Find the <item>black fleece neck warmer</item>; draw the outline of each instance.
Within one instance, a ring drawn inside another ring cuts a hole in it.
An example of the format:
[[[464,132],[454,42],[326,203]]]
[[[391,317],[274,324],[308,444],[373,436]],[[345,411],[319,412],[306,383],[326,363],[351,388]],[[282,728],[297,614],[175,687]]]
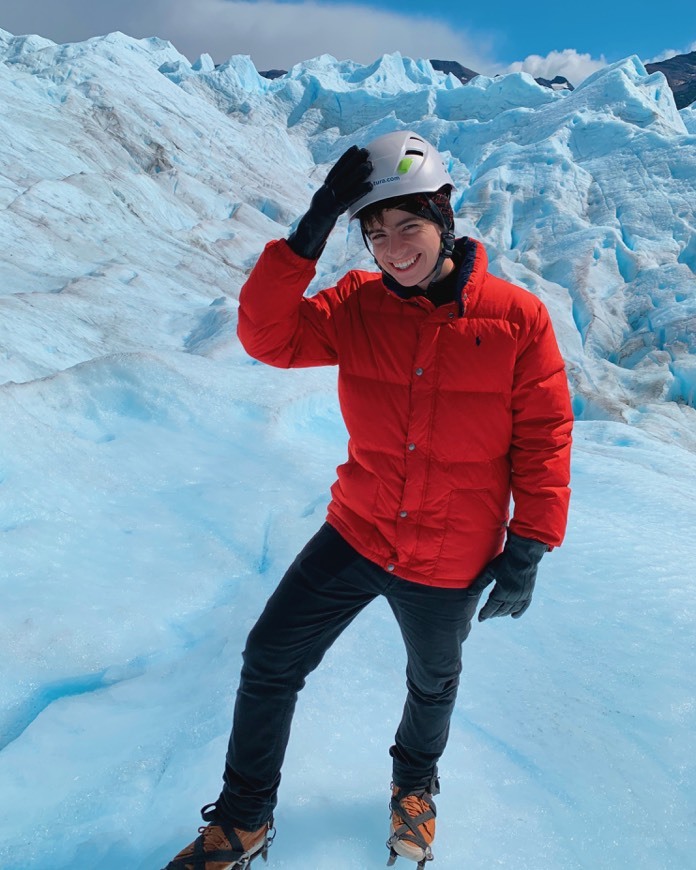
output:
[[[455,266],[446,277],[439,281],[434,282],[425,290],[417,286],[413,287],[406,287],[402,285],[394,278],[386,272],[382,272],[384,285],[401,298],[405,299],[420,295],[426,297],[437,306],[458,301],[460,317],[463,313],[464,307],[461,295],[463,289],[467,283],[472,272],[476,253],[476,243],[466,236],[456,240],[452,258]]]

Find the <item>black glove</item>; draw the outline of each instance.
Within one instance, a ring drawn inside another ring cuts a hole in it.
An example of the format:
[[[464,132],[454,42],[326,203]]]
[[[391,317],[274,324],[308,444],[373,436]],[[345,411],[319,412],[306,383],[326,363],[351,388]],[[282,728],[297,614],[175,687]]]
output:
[[[313,196],[309,209],[287,240],[288,244],[295,253],[307,259],[318,259],[332,230],[340,216],[356,201],[372,189],[372,183],[366,180],[373,169],[367,149],[360,149],[354,145],[343,154],[329,172],[323,184]]]
[[[494,580],[495,585],[486,603],[478,614],[478,622],[489,618],[510,615],[514,618],[519,618],[530,605],[539,563],[543,555],[549,549],[547,545],[535,540],[508,533],[503,552],[494,558],[476,579],[470,588],[481,592]]]

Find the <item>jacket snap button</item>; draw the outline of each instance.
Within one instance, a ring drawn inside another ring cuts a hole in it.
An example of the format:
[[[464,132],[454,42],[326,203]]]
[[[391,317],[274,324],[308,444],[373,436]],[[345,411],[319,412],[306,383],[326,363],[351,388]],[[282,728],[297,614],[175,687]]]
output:
[[[390,563],[390,564],[387,565],[387,571],[392,572],[394,571],[395,567],[395,565]]]
[[[415,450],[416,446],[414,443],[410,443],[407,448],[411,451]]]
[[[423,370],[422,368],[418,368],[415,370],[415,374],[418,376],[422,376],[423,374]]]
[[[401,518],[405,518],[408,516],[408,512],[404,510],[399,513],[399,515]]]
[[[448,314],[448,318],[451,319],[453,319],[455,315],[454,314],[453,312],[449,312]]]

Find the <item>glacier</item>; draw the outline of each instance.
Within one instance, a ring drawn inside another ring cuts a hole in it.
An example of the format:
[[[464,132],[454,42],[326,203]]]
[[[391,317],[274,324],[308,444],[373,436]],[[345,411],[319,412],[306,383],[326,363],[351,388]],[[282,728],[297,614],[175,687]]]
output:
[[[412,128],[433,142],[449,160],[458,233],[484,240],[494,272],[535,292],[551,313],[567,365],[577,419],[568,541],[543,561],[535,604],[519,625],[504,621],[475,630],[465,646],[465,674],[445,759],[434,868],[581,868],[687,868],[694,853],[695,766],[689,749],[696,724],[693,566],[696,554],[696,109],[677,110],[665,78],[631,57],[599,71],[570,93],[547,90],[523,73],[462,83],[398,52],[365,66],[324,55],[297,65],[280,79],[264,79],[244,55],[216,67],[206,54],[192,64],[168,42],[115,33],[66,46],[0,31],[0,407],[0,800],[0,866],[5,870],[157,870],[195,833],[197,808],[217,796],[243,639],[285,567],[323,519],[330,483],[346,449],[332,369],[281,373],[250,361],[234,338],[238,289],[266,241],[287,234],[341,151],[395,128]],[[403,700],[401,643],[387,609],[375,604],[341,638],[303,692],[286,766],[270,867],[373,868],[386,862],[388,748]],[[329,242],[312,289],[372,263],[354,226],[342,219]]]

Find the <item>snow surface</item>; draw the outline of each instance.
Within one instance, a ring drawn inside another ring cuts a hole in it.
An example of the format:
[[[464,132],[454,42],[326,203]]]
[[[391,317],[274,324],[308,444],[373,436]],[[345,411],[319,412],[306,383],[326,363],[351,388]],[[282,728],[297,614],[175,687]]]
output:
[[[423,62],[389,54],[369,67],[319,57],[272,81],[260,77],[247,57],[235,57],[217,69],[206,55],[192,65],[167,42],[114,35],[66,46],[0,31],[0,415],[0,867],[4,870],[157,870],[196,833],[198,807],[217,796],[242,645],[265,600],[296,552],[322,521],[335,467],[346,455],[332,369],[282,372],[256,364],[241,351],[234,334],[237,292],[265,241],[287,234],[334,159],[349,145],[398,127],[413,127],[450,156],[458,229],[487,243],[493,271],[538,293],[551,311],[569,372],[577,416],[572,507],[567,542],[543,560],[535,604],[521,622],[499,620],[476,627],[465,646],[465,673],[443,768],[435,862],[437,870],[689,869],[696,851],[694,566],[696,562],[696,127],[693,108],[677,111],[665,79],[631,58],[602,70],[570,94],[544,89],[524,73],[462,85]],[[385,865],[390,744],[404,698],[403,650],[389,610],[378,601],[344,634],[302,693],[287,760],[269,868],[371,868]],[[370,266],[356,230],[341,220],[320,263],[317,288],[353,266]]]

